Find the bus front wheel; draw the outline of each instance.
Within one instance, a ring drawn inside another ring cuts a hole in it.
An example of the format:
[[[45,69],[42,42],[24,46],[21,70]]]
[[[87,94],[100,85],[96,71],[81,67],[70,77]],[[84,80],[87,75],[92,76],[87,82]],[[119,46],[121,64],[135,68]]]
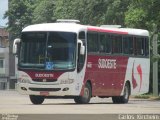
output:
[[[74,99],[75,103],[81,104],[85,104],[89,103],[89,102],[91,98],[91,94],[92,90],[91,89],[91,85],[88,83],[86,83],[85,87],[83,93],[84,91],[83,96],[76,96]]]
[[[41,104],[44,102],[44,97],[41,96],[31,95],[29,96],[32,103],[36,105]]]

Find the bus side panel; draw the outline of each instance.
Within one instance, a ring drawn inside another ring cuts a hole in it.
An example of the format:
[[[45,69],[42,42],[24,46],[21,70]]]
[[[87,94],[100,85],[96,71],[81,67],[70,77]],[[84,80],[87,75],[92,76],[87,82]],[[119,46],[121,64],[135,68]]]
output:
[[[113,74],[114,77],[113,82],[113,87],[114,85],[113,89],[114,93],[112,96],[120,96],[123,89],[123,87],[125,83],[125,78],[127,67],[128,61],[128,57],[122,56],[120,57],[118,56],[116,57],[117,63],[115,74]]]
[[[131,84],[131,94],[134,95],[146,93],[149,91],[149,80],[150,66],[150,62],[149,58],[129,58],[126,74],[125,79],[125,81],[129,80]]]
[[[103,82],[104,78],[107,78],[107,75],[105,74],[104,73],[101,69],[98,68],[98,62],[99,56],[95,55],[88,55],[87,59],[87,63],[86,70],[85,80],[90,80],[92,84],[92,95],[95,96],[103,96],[105,91],[104,90],[104,84]],[[110,92],[111,88],[109,88],[109,85],[108,87],[108,92]],[[108,85],[110,84],[112,83],[109,83],[110,81],[108,83]]]
[[[121,93],[123,89],[125,78],[127,65],[128,61],[128,57],[120,56],[122,57],[112,56],[106,56],[92,55],[88,55],[86,72],[85,79],[91,80],[92,84],[92,95],[95,96],[119,96]]]

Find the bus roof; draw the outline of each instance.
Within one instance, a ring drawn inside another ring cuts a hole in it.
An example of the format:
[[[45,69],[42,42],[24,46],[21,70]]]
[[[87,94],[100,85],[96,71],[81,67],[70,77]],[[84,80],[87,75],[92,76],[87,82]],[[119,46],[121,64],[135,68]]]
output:
[[[46,23],[31,25],[27,27],[24,28],[22,32],[37,31],[57,31],[70,32],[74,32],[78,33],[80,31],[84,30],[100,32],[109,33],[121,34],[125,34],[141,36],[149,36],[149,32],[146,30],[141,29],[125,28],[109,28],[111,27],[107,28],[99,27],[84,25],[82,25],[74,23],[65,23],[59,22],[61,23]]]
[[[87,30],[91,31],[95,31],[99,32],[97,31],[102,32],[110,33],[121,34],[125,34],[128,35],[126,34],[130,35],[143,36],[149,36],[149,32],[147,30],[141,29],[127,28],[111,28],[110,27],[108,28],[95,27],[91,26],[87,28],[89,29]]]
[[[74,23],[42,23],[44,24],[39,24],[31,25],[25,28],[24,28],[22,32],[37,31],[57,31],[70,32],[74,32],[78,33],[80,30],[84,30],[87,28],[83,25],[82,25]]]
[[[145,36],[149,36],[149,31],[143,29],[139,29],[127,28],[119,28],[122,30],[128,32],[128,34],[134,35]]]

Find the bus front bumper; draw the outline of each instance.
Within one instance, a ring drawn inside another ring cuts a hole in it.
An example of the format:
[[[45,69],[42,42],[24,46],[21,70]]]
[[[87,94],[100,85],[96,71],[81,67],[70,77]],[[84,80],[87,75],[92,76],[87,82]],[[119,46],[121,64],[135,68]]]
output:
[[[70,84],[54,85],[35,84],[21,83],[17,83],[17,90],[20,94],[31,95],[49,96],[77,96],[80,94],[77,90],[76,92],[76,89],[74,84]]]

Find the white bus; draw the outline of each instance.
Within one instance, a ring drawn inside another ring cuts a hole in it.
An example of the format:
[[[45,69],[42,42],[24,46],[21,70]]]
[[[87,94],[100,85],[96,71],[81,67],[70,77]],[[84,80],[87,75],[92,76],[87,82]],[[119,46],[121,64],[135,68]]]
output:
[[[149,51],[149,32],[146,30],[126,28],[104,28],[79,24],[63,20],[63,22],[38,24],[31,25],[23,29],[20,39],[15,39],[13,47],[13,53],[17,54],[18,58],[18,73],[17,88],[20,93],[29,95],[30,99],[33,104],[42,104],[46,98],[73,98],[76,103],[89,103],[91,97],[97,96],[103,98],[108,97],[112,97],[113,103],[127,103],[130,95],[147,93],[149,89],[150,58]]]

